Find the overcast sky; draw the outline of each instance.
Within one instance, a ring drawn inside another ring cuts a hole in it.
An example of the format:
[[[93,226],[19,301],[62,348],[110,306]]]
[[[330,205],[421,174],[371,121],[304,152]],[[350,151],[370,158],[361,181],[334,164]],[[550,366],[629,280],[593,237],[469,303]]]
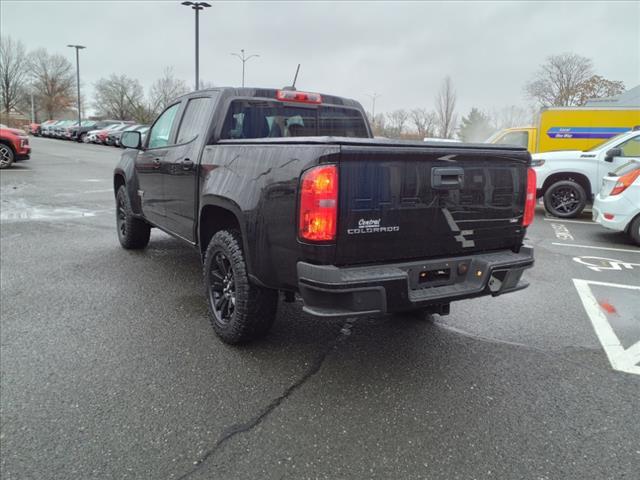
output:
[[[473,106],[488,110],[527,104],[522,87],[548,55],[571,51],[592,58],[596,73],[613,80],[623,80],[628,89],[640,83],[640,2],[525,2],[521,1],[467,2],[313,2],[227,2],[209,1],[213,6],[200,15],[200,79],[219,85],[239,85],[241,81],[241,62],[230,54],[244,48],[248,54],[261,54],[247,63],[247,86],[279,87],[290,84],[298,62],[302,64],[297,88],[352,97],[371,107],[367,93],[379,92],[376,112],[398,108],[433,107],[435,95],[445,75],[451,76],[458,95],[458,112],[464,114]],[[194,12],[176,1],[0,1],[0,31],[24,42],[28,49],[43,47],[75,60],[73,50],[65,47],[68,43],[88,46],[81,53],[81,74],[84,93],[90,101],[93,83],[114,72],[136,78],[147,88],[168,65],[192,86],[194,81]]]

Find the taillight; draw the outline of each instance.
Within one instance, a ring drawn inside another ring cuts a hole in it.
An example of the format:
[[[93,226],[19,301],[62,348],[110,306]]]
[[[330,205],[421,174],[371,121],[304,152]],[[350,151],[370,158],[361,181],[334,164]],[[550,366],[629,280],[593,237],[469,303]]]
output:
[[[337,221],[338,175],[336,164],[315,167],[305,172],[302,177],[300,187],[300,205],[298,230],[300,239],[309,241],[320,242],[332,241],[336,239]]]
[[[301,92],[293,90],[278,90],[276,94],[276,98],[281,101],[296,102],[305,103],[318,104],[322,103],[321,95],[317,93]]]
[[[621,193],[629,187],[640,175],[640,169],[636,169],[620,177],[619,178],[611,192],[610,195],[617,195]]]
[[[529,226],[533,221],[535,212],[536,198],[536,171],[532,168],[528,168],[527,177],[527,186],[526,193],[525,206],[522,224],[525,227]]]

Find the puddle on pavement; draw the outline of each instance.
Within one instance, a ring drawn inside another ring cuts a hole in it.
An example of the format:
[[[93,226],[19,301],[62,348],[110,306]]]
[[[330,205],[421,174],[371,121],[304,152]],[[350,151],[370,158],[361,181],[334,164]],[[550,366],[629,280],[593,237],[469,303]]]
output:
[[[33,205],[29,204],[23,200],[7,200],[3,199],[0,208],[0,221],[5,222],[10,222],[31,221],[35,220],[42,221],[53,221],[95,216],[100,212],[97,210],[91,210],[72,206],[68,207],[61,207],[42,205]]]

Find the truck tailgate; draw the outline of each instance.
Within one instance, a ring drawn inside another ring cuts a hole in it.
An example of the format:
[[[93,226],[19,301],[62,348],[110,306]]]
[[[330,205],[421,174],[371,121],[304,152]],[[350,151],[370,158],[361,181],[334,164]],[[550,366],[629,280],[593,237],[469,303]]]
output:
[[[410,148],[394,147],[342,146],[339,168],[340,194],[336,264],[344,265],[374,262],[433,258],[504,249],[516,249],[521,245],[525,230],[521,225],[524,211],[529,154],[525,151],[509,151],[455,148],[415,147]]]

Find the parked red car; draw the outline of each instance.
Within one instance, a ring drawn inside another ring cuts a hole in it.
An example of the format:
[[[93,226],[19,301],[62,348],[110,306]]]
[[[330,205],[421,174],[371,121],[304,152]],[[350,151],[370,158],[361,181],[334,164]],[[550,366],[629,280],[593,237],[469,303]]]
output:
[[[26,133],[22,130],[10,128],[0,124],[0,169],[9,168],[15,161],[26,160],[30,158],[31,148],[29,144],[29,139]]]
[[[96,134],[96,136],[98,143],[106,144],[105,143],[109,133],[109,131],[105,129],[106,130],[102,130]]]

